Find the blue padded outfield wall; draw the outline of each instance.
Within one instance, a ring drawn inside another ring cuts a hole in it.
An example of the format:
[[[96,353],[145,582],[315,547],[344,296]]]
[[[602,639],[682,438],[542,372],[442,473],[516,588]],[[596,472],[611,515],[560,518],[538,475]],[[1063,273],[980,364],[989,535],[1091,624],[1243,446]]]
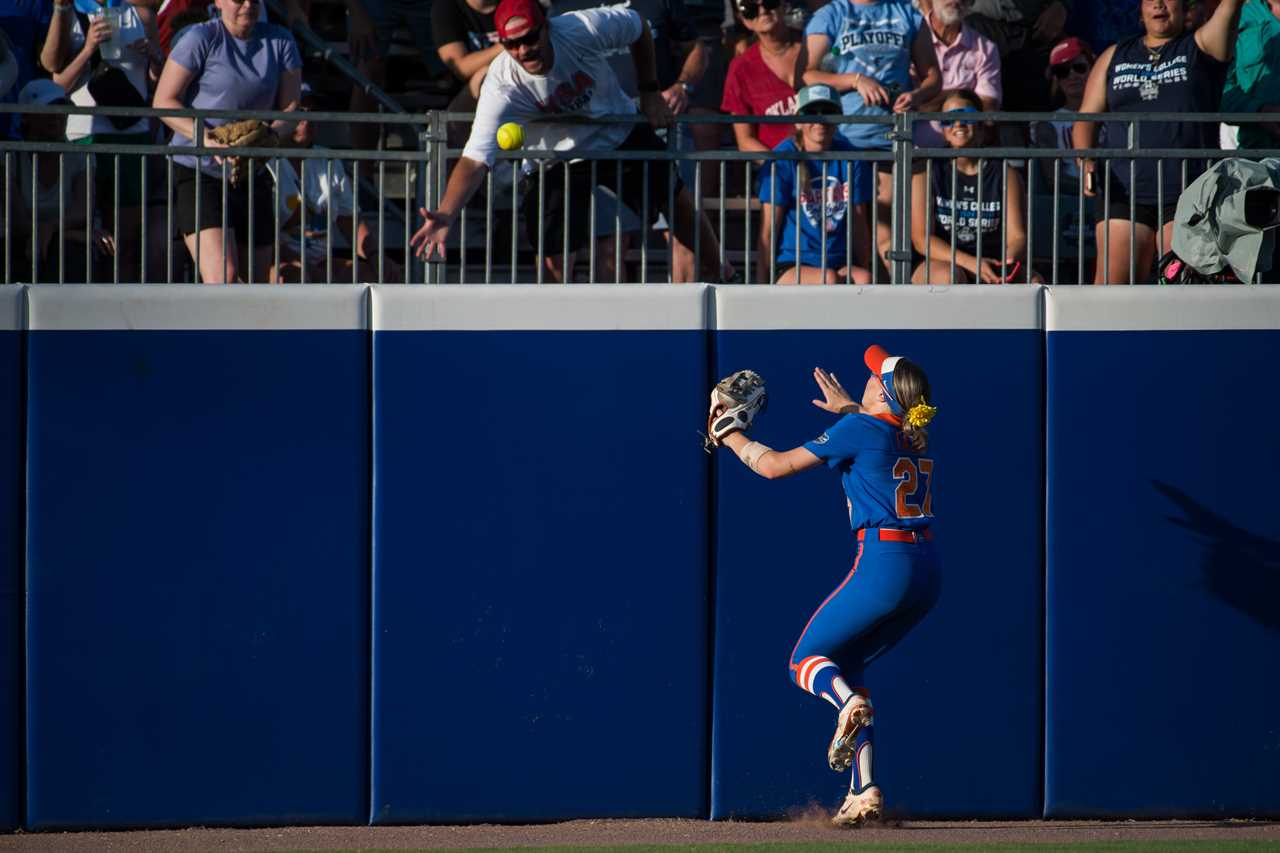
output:
[[[696,434],[708,389],[705,287],[579,288],[430,287],[374,289],[375,470],[373,820],[378,823],[471,820],[533,820],[594,816],[705,816],[709,733],[708,462]]]
[[[1024,288],[859,289],[721,288],[716,292],[716,375],[751,366],[766,379],[771,399],[752,436],[775,448],[788,449],[816,437],[838,419],[810,404],[821,395],[811,375],[815,365],[836,371],[856,400],[867,378],[861,355],[871,342],[910,356],[928,370],[939,414],[929,436],[936,465],[932,498],[944,577],[941,603],[895,650],[869,668],[866,680],[876,707],[876,774],[893,809],[919,816],[1037,816],[1041,810],[1042,642],[1042,348],[1038,291]],[[813,801],[836,807],[849,780],[828,770],[825,755],[836,717],[833,707],[793,686],[787,666],[791,651],[811,614],[849,572],[856,547],[838,474],[823,467],[782,481],[764,482],[725,451],[717,457],[715,695],[712,817],[774,817]],[[960,724],[952,708],[979,702],[987,736]]]
[[[894,815],[913,817],[1279,816],[1280,521],[1273,492],[1280,473],[1273,372],[1280,361],[1280,288],[577,287],[36,287],[0,292],[0,830],[146,826],[527,821],[609,816],[770,817],[838,803],[848,779],[825,769],[835,711],[790,683],[787,657],[811,613],[848,571],[856,548],[837,475],[822,468],[778,483],[754,477],[728,453],[703,454],[699,437],[713,380],[745,366],[764,374],[772,401],[752,436],[785,449],[819,435],[835,418],[812,406],[814,365],[833,369],[855,393],[866,381],[860,355],[871,342],[915,358],[930,372],[939,413],[931,432],[943,598],[924,622],[866,674],[877,709],[877,774]]]
[[[22,288],[14,286],[0,286],[0,831],[16,829],[21,825],[23,660],[22,628],[23,466],[23,381],[22,324],[24,313]]]
[[[368,291],[359,287],[285,288],[39,287],[30,289],[29,390],[27,821],[34,829],[236,823],[356,823],[366,819],[368,750],[369,369],[366,326]]]
[[[1274,371],[1280,362],[1280,290],[1273,287],[1185,287],[1152,293],[1144,289],[1059,289],[1048,295],[1048,658],[1046,813],[1051,816],[1171,816],[1280,815],[1280,521],[1275,490],[1280,478],[1280,444],[1274,435],[1280,412]]]

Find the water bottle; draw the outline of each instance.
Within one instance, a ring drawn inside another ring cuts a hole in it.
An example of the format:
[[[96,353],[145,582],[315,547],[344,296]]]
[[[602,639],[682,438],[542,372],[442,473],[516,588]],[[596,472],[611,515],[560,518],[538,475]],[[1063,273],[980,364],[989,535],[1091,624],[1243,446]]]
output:
[[[108,23],[112,34],[108,39],[100,43],[99,48],[101,57],[106,60],[121,60],[123,52],[120,37],[121,20],[123,13],[122,6],[104,7],[99,16]]]

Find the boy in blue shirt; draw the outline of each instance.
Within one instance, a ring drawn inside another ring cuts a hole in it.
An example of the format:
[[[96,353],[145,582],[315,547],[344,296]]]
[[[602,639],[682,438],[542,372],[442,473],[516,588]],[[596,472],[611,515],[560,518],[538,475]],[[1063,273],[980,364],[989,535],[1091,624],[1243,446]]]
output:
[[[871,166],[866,160],[775,160],[760,175],[759,197],[763,207],[759,251],[761,276],[768,272],[772,246],[777,246],[777,266],[786,267],[777,279],[777,283],[869,283],[870,243],[868,205],[871,199]],[[780,142],[773,150],[784,153],[840,151],[853,152],[855,147],[836,134],[837,125],[797,121],[793,137]],[[841,115],[841,109],[836,93],[830,86],[816,85],[802,88],[797,96],[796,116]]]

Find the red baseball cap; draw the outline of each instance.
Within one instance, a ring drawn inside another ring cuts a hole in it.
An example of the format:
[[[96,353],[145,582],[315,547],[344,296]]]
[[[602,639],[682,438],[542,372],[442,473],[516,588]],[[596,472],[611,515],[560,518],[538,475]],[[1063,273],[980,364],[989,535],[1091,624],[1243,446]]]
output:
[[[1068,37],[1057,43],[1052,49],[1049,60],[1051,66],[1067,63],[1082,55],[1090,52],[1088,47],[1077,37]]]
[[[500,39],[506,40],[521,37],[533,29],[545,23],[546,17],[541,5],[537,0],[501,0],[494,17],[495,26]]]

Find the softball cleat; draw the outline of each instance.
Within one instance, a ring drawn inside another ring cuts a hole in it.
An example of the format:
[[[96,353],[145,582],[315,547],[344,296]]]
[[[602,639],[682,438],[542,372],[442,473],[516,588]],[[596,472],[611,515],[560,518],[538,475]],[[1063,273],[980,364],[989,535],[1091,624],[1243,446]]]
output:
[[[873,718],[873,709],[869,700],[860,694],[854,694],[840,711],[835,732],[828,750],[828,762],[831,769],[837,772],[842,772],[851,768],[856,737],[860,730],[871,723]]]
[[[853,828],[878,819],[883,815],[883,796],[878,786],[872,785],[857,794],[849,791],[841,807],[832,819],[832,824],[839,828]]]

